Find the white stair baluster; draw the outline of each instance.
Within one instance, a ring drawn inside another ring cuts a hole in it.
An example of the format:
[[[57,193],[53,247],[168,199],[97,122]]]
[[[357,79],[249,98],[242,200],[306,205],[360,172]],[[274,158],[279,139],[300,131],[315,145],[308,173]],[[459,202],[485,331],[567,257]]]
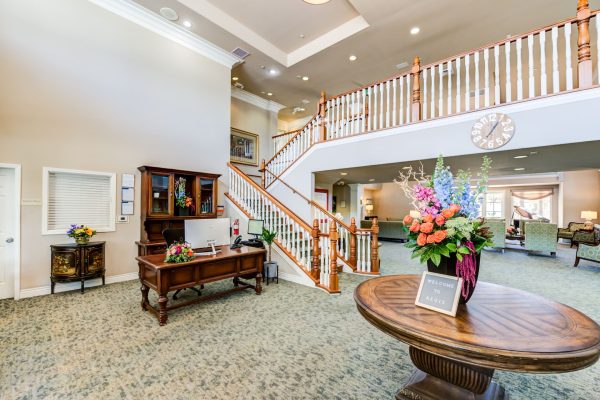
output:
[[[400,125],[404,125],[404,77],[400,77],[399,82],[400,100],[399,113]]]
[[[506,83],[506,103],[510,103],[512,100],[512,89],[511,74],[510,53],[511,47],[511,42],[507,42],[504,46],[505,46],[505,50],[506,72],[506,77],[505,75]]]
[[[470,83],[470,54],[465,55],[465,110],[469,112],[471,108],[470,103],[471,105]]]
[[[372,130],[375,130],[379,128],[379,121],[378,114],[379,110],[378,103],[378,85],[374,85],[373,88],[373,125]]]
[[[534,57],[533,53],[534,39],[533,33],[528,36],[528,64],[529,76],[528,80],[529,88],[528,98],[535,97],[535,87],[534,64]]]
[[[386,110],[385,127],[389,129],[390,123],[390,116],[391,118],[390,111],[390,104],[391,106],[390,97],[390,82],[389,79],[386,83]]]
[[[361,133],[366,131],[367,129],[366,125],[367,123],[367,118],[366,113],[367,109],[366,100],[366,89],[362,90],[361,89],[362,101],[362,114],[360,131]]]
[[[461,102],[461,58],[459,57],[455,60],[456,66],[456,112],[459,113],[462,111]]]
[[[552,42],[552,67],[553,89],[553,93],[558,93],[560,89],[559,82],[558,59],[558,26],[553,27],[551,32]]]
[[[447,109],[448,115],[452,115],[452,100],[453,102],[452,93],[452,61],[448,61],[447,64]]]
[[[406,108],[406,122],[409,123],[411,122],[411,103],[412,99],[411,94],[411,75],[409,74],[407,75],[406,76],[406,91],[407,95]]]
[[[431,97],[430,101],[431,113],[431,118],[435,118],[436,117],[435,104],[435,66],[430,67],[431,87]]]
[[[546,67],[545,44],[545,31],[541,31],[539,35],[540,45],[541,74],[540,76],[541,80],[541,95],[546,97],[547,93],[547,80]]]
[[[443,63],[442,63],[438,65],[438,69],[439,89],[439,94],[438,101],[439,113],[440,117],[445,115],[443,109],[444,100],[443,71]]]
[[[516,42],[517,62],[517,100],[523,100],[523,90],[522,67],[522,39],[518,38]]]
[[[479,55],[479,51],[478,51],[474,53],[475,82],[475,93],[474,95],[475,105],[474,109],[476,110],[480,108],[480,81],[479,70],[480,66],[479,61],[480,56]]]
[[[428,74],[426,68],[423,72],[423,80],[424,84],[423,91],[423,119],[428,119]],[[400,113],[400,122],[402,125],[402,97],[401,95],[400,102],[401,100]],[[402,82],[402,79],[399,80]],[[401,93],[402,95],[402,91],[401,89]]]
[[[490,106],[490,87],[489,60],[489,47],[484,50],[484,104],[485,108]]]
[[[494,46],[494,77],[495,81],[494,92],[494,105],[499,105],[501,101],[500,78],[500,74],[499,51],[499,45]]]
[[[379,118],[379,129],[383,129],[384,127],[384,115],[385,111],[384,106],[384,87],[383,83],[379,84],[380,97]]]
[[[564,27],[565,44],[566,48],[565,54],[566,60],[566,90],[573,90],[573,74],[571,52],[571,23],[567,23]],[[600,46],[597,46],[599,50],[600,53]]]
[[[394,78],[392,82],[393,92],[393,99],[392,114],[393,116],[392,121],[392,125],[395,126],[397,125],[397,96],[396,79]]]

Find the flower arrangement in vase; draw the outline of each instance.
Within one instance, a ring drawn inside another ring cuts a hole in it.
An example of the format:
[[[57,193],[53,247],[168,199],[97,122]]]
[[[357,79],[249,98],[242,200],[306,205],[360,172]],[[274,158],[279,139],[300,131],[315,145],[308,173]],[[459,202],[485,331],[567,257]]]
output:
[[[189,209],[193,204],[193,200],[186,192],[186,178],[180,177],[174,182],[175,196],[175,203],[179,210],[179,215],[182,216],[189,215]]]
[[[409,240],[406,246],[412,249],[412,257],[427,263],[429,271],[463,278],[461,302],[466,303],[472,295],[476,285],[479,271],[480,252],[485,247],[491,245],[491,234],[484,224],[484,220],[479,217],[480,211],[479,199],[486,192],[488,173],[491,163],[490,158],[484,157],[476,188],[471,187],[471,172],[460,170],[454,177],[449,167],[444,165],[443,157],[439,156],[433,175],[428,177],[421,168],[418,172],[408,166],[396,181],[410,200],[414,209],[420,213],[419,219],[408,215],[404,219],[405,228],[409,233]]]
[[[68,237],[74,238],[76,243],[80,245],[84,245],[89,243],[90,238],[96,234],[96,231],[86,225],[82,225],[72,224],[67,232]]]
[[[166,253],[165,262],[174,263],[179,263],[191,261],[195,258],[193,250],[190,244],[185,242],[175,242],[169,246]]]

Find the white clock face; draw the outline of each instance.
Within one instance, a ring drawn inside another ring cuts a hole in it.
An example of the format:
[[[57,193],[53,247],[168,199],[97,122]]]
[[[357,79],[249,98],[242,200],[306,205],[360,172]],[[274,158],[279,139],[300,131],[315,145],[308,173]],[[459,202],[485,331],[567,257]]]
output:
[[[497,113],[491,113],[479,119],[473,126],[471,133],[471,140],[476,146],[486,150],[496,149],[503,146],[511,140],[515,132],[515,126],[513,120],[505,114]]]

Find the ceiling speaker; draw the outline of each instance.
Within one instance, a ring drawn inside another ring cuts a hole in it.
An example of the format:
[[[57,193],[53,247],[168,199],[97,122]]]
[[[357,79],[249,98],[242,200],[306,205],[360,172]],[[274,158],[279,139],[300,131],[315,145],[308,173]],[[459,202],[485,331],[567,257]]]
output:
[[[167,7],[164,7],[159,10],[160,15],[167,19],[168,20],[172,21],[176,21],[180,18],[179,17],[176,11],[171,8]]]

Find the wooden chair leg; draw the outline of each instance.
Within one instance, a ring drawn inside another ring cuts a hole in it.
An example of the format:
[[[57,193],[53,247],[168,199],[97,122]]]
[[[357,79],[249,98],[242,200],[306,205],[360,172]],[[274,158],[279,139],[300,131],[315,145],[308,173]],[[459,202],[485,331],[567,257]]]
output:
[[[576,257],[575,262],[573,266],[575,268],[577,268],[580,261],[580,258],[578,257]]]

